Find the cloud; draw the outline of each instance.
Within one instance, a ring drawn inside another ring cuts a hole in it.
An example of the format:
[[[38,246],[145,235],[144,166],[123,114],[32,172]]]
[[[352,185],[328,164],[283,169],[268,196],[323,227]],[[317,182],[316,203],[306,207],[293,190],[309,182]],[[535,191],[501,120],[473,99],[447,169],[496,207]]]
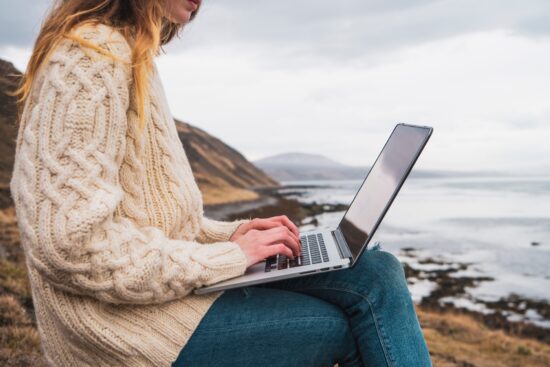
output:
[[[550,40],[535,40],[502,30],[471,33],[434,41],[384,54],[380,63],[366,67],[359,65],[338,66],[316,65],[301,69],[285,68],[267,68],[253,50],[231,49],[224,46],[194,49],[183,52],[170,52],[159,59],[159,68],[174,115],[194,123],[234,146],[251,159],[289,151],[321,153],[348,164],[370,164],[396,122],[426,124],[436,127],[431,146],[421,163],[426,168],[469,170],[497,169],[506,170],[539,167],[550,154],[550,146],[544,142],[550,137],[549,117],[550,79],[547,66],[550,59]]]
[[[3,46],[31,47],[39,31],[41,23],[52,1],[44,0],[19,0],[15,1],[4,1],[0,2],[0,47]]]
[[[548,167],[550,128],[549,122],[550,76],[548,69],[550,57],[550,0],[351,0],[341,1],[307,0],[294,1],[251,0],[205,0],[201,15],[182,33],[182,39],[171,42],[157,62],[173,114],[214,134],[252,159],[289,151],[321,153],[348,164],[370,165],[396,122],[427,124],[435,127],[434,135],[419,165],[425,168],[472,170],[523,170]],[[13,61],[22,70],[44,12],[50,1],[23,1],[0,2],[0,57]]]
[[[292,60],[294,67],[305,66],[315,63],[333,63],[366,62],[376,54],[423,43],[470,33],[502,29],[528,36],[535,33],[540,36],[548,36],[550,32],[550,23],[546,21],[550,16],[550,2],[546,0],[433,0],[398,1],[349,0],[341,2],[313,0],[287,1],[257,0],[253,2],[242,0],[223,1],[213,0],[205,2],[202,12],[193,24],[189,26],[189,33],[184,35],[184,40],[170,45],[172,50],[186,50],[196,48],[230,45],[256,49],[266,63],[277,66],[281,58]]]
[[[284,1],[262,0],[205,0],[200,14],[194,24],[188,26],[191,34],[184,34],[185,41],[175,42],[168,47],[183,50],[205,47],[246,44],[246,47],[255,47],[268,60],[279,55],[295,58],[297,63],[316,60],[320,62],[356,60],[375,53],[472,32],[505,29],[527,35],[548,36],[550,32],[550,2],[546,0],[354,0],[339,1],[317,0]],[[39,30],[40,24],[47,9],[53,2],[44,0],[20,0],[0,2],[0,46],[30,47]]]

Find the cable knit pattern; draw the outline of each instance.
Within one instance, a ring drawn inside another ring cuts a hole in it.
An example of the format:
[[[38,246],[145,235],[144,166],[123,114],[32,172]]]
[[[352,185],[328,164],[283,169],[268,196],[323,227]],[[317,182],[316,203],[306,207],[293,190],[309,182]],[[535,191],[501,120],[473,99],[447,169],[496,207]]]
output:
[[[74,32],[118,56],[118,62],[67,38],[62,41],[39,71],[23,111],[17,141],[13,176],[10,184],[26,259],[43,350],[49,363],[56,366],[170,366],[220,292],[200,297],[191,293],[194,288],[240,275],[246,271],[246,257],[238,245],[228,239],[238,226],[251,218],[225,223],[204,217],[202,197],[176,130],[156,68],[150,78],[150,92],[145,105],[146,128],[139,134],[130,63],[131,48],[122,35],[106,25],[80,26]]]

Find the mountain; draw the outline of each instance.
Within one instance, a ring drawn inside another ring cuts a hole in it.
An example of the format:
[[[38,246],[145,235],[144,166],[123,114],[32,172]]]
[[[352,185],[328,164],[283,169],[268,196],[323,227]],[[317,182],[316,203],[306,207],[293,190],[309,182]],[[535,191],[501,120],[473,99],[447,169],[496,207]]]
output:
[[[187,123],[175,120],[179,137],[182,142],[203,197],[205,205],[258,199],[259,195],[252,189],[262,187],[277,187],[279,183],[248,161],[243,155],[220,140],[202,130]],[[9,183],[13,166],[17,130],[15,98],[8,95],[8,91],[14,91],[22,74],[12,64],[0,59],[0,209],[7,208],[13,205],[12,199],[9,193]]]
[[[294,152],[292,153],[286,153],[268,157],[253,162],[255,164],[272,177],[280,181],[309,180],[335,180],[358,179],[363,179],[368,171],[370,167],[348,166],[321,155],[316,154],[298,153]]]
[[[13,166],[15,147],[15,143],[17,134],[16,111],[16,98],[8,95],[8,91],[14,91],[21,77],[21,73],[10,63],[0,59],[0,209],[5,208],[13,204],[9,192],[9,183]]]
[[[350,166],[335,161],[322,155],[293,152],[271,156],[254,161],[255,164],[272,177],[280,181],[328,180],[363,180],[370,169],[370,166]],[[415,169],[410,174],[410,178],[434,178],[457,177],[463,178],[474,177],[508,177],[512,175],[506,172],[494,171],[463,171]]]
[[[319,167],[344,167],[344,165],[324,156],[317,154],[311,154],[296,152],[290,152],[268,157],[255,161],[255,164],[266,166],[268,165],[273,166],[281,166],[285,167],[290,166],[305,166],[303,165]]]
[[[204,131],[187,123],[176,120],[177,131],[191,165],[196,180],[203,194],[205,204],[216,204],[258,198],[257,194],[249,189],[256,188],[280,186],[278,182],[247,160],[241,153]]]

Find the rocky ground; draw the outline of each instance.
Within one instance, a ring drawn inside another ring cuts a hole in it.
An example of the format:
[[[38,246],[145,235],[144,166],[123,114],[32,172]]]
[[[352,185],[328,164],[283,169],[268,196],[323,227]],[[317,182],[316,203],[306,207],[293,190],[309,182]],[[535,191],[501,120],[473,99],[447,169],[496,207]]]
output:
[[[495,301],[485,301],[474,299],[468,294],[467,289],[475,287],[481,282],[494,280],[489,277],[456,275],[460,272],[468,271],[470,264],[464,263],[451,263],[429,258],[416,260],[421,266],[416,268],[404,261],[405,272],[410,284],[425,281],[431,282],[434,287],[429,294],[419,299],[419,306],[425,310],[440,311],[452,310],[469,315],[491,329],[502,330],[514,335],[529,337],[550,344],[550,329],[546,327],[541,327],[523,320],[530,313],[537,314],[543,319],[550,320],[550,304],[546,301],[530,299],[513,294]],[[403,249],[401,256],[406,259],[416,258],[416,251],[411,248]],[[511,321],[510,315],[516,315],[517,321]],[[428,270],[420,268],[422,265],[428,265]]]

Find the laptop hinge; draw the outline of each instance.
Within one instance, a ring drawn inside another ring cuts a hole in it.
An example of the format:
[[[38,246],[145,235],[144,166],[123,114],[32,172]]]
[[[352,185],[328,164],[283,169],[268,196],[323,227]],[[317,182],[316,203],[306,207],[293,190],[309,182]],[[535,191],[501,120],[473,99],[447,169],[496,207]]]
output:
[[[342,234],[339,228],[335,230],[331,231],[337,245],[340,255],[342,259],[348,258],[352,258],[352,255]]]

